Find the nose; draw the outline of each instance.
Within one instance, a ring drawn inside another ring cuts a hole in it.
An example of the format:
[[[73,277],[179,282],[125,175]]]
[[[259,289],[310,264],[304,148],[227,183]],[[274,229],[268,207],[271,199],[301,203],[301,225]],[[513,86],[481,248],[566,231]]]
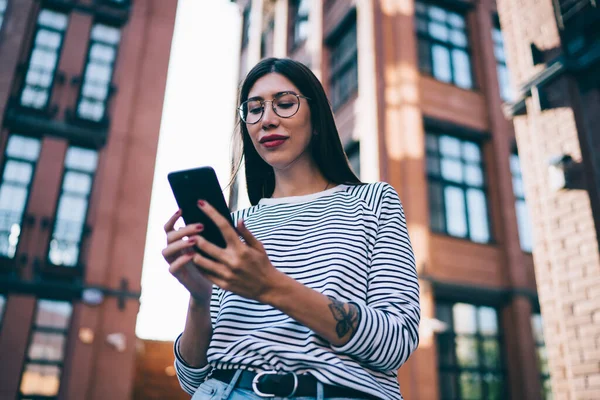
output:
[[[261,122],[264,130],[270,127],[277,126],[279,121],[279,118],[275,112],[274,113],[273,102],[271,101],[264,101],[264,110]]]

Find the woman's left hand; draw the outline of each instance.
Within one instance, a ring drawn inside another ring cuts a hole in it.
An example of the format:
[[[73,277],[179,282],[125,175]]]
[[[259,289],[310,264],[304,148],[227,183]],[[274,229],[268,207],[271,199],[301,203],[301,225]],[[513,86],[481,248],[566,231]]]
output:
[[[212,282],[221,288],[246,298],[258,301],[273,287],[273,283],[284,275],[273,266],[261,242],[254,237],[241,220],[237,223],[237,230],[244,239],[245,243],[241,241],[237,233],[226,219],[209,204],[204,201],[199,201],[198,204],[200,208],[216,225],[220,230],[226,243],[226,248],[219,247],[200,236],[194,236],[198,248],[215,260],[211,260],[198,254],[193,257],[193,261]]]

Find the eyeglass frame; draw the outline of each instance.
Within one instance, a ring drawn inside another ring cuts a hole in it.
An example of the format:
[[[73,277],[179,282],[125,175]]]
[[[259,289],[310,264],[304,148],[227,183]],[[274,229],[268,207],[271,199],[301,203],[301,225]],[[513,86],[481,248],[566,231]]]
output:
[[[250,123],[245,120],[242,116],[242,111],[243,105],[248,103],[250,101],[256,101],[259,99],[250,99],[243,102],[241,104],[237,109],[239,113],[240,119],[245,123],[250,125],[254,125],[260,122],[264,116],[265,108],[265,103],[270,102],[272,110],[278,117],[287,119],[292,117],[296,115],[300,108],[300,99],[303,98],[308,101],[312,100],[309,97],[302,95],[296,93],[292,91],[287,91],[276,94],[272,100],[259,100],[262,107],[262,112],[260,118],[256,122]],[[277,112],[273,103],[274,99],[286,95],[290,94],[296,96],[298,99],[298,106],[296,111],[292,115],[288,116],[282,116]]]

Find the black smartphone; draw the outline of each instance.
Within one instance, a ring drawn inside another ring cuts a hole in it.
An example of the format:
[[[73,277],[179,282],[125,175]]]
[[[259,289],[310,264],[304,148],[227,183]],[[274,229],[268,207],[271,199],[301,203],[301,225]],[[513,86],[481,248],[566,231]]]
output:
[[[182,210],[182,217],[186,225],[200,223],[204,224],[204,230],[200,233],[205,239],[222,248],[226,248],[226,243],[220,231],[210,218],[203,213],[198,206],[197,202],[202,199],[206,201],[210,204],[224,217],[228,220],[232,227],[234,226],[231,216],[224,197],[216,174],[213,168],[206,166],[187,170],[175,171],[168,174],[168,180],[179,208]]]

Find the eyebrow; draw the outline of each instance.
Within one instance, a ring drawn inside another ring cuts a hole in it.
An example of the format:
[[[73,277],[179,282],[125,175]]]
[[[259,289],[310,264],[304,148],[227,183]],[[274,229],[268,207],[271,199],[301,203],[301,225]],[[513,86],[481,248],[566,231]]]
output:
[[[276,93],[272,96],[273,98],[283,94],[287,94],[288,93],[297,95],[297,93],[295,91],[291,90],[284,90],[286,91],[281,91]],[[248,97],[247,101],[256,100],[264,100],[264,98],[260,96],[254,96],[249,98]]]

